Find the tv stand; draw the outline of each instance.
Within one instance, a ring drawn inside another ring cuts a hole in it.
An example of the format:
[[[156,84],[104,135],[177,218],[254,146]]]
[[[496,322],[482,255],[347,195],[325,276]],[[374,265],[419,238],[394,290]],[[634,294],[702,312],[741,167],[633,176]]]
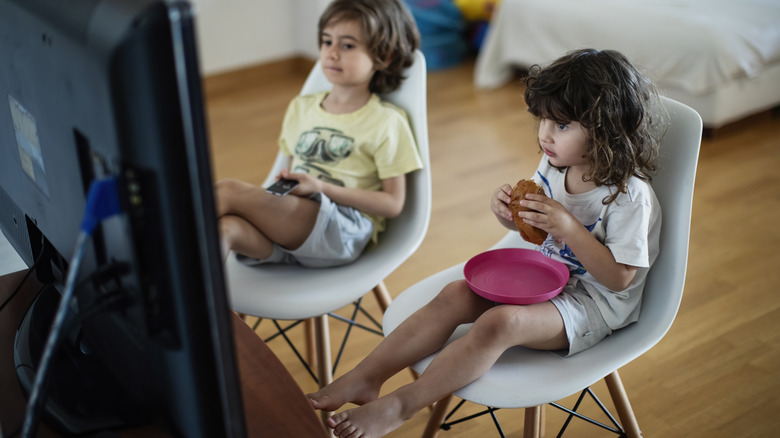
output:
[[[129,397],[106,371],[99,359],[83,352],[83,346],[77,336],[77,330],[73,328],[71,336],[65,335],[51,365],[51,377],[46,390],[45,408],[41,412],[41,417],[59,431],[69,435],[80,435],[107,429],[125,428],[144,423],[143,417],[134,418],[127,414],[141,411],[140,407],[133,407]],[[37,370],[48,333],[58,307],[61,294],[50,284],[41,289],[27,311],[17,331],[14,342],[14,363],[19,381],[25,396],[29,395],[36,377]]]
[[[237,316],[233,314],[232,319],[236,354],[238,361],[248,436],[311,437],[328,437],[324,427],[304,396],[300,388],[268,346]],[[0,313],[0,403],[0,429],[6,437],[20,430],[26,406],[26,398],[17,379],[13,356],[14,346],[14,336],[29,307],[42,285],[31,274],[21,290]],[[125,437],[164,437],[168,435],[158,427],[152,426],[133,428],[114,431],[114,436]],[[5,301],[24,276],[25,272],[21,272],[0,276],[0,302]],[[44,438],[61,436],[54,428],[44,422],[38,429],[38,437]]]

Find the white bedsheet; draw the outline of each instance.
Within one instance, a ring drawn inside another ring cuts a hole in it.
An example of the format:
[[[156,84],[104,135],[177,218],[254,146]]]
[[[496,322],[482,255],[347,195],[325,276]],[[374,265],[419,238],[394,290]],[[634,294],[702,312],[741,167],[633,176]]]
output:
[[[513,67],[529,67],[535,64],[545,64],[573,49],[589,47],[619,50],[628,56],[661,88],[675,88],[693,95],[704,95],[735,79],[757,77],[770,66],[780,62],[780,0],[502,0],[477,61],[474,85],[483,88],[494,88],[511,79]]]

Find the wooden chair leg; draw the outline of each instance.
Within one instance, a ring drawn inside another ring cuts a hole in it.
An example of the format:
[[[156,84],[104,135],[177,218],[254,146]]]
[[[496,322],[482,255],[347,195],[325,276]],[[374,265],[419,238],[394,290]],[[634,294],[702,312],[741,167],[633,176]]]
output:
[[[381,281],[373,288],[373,292],[382,312],[384,313],[390,305],[392,298],[389,293],[383,281]]]
[[[605,377],[605,381],[621,422],[623,428],[629,438],[640,438],[642,434],[632,408],[617,370]]]
[[[439,401],[435,404],[423,434],[421,438],[435,438],[437,437],[442,423],[446,415],[452,397],[452,393]]]
[[[331,383],[333,380],[331,364],[331,350],[328,325],[328,314],[314,318],[315,335],[317,352],[317,364],[319,387],[322,388]],[[325,411],[321,411],[321,417],[324,423],[329,417],[330,413]]]
[[[317,339],[314,319],[311,318],[304,321],[304,333],[306,346],[306,359],[310,367],[314,369],[318,366],[317,355],[317,344],[316,339]]]
[[[542,406],[536,406],[525,408],[525,412],[523,434],[523,438],[540,438],[541,434],[541,426]]]
[[[317,356],[317,365],[319,384],[320,388],[324,387],[331,383],[333,379],[331,365],[332,361],[331,356],[331,349],[329,336],[328,317],[326,314],[313,318],[314,322]]]

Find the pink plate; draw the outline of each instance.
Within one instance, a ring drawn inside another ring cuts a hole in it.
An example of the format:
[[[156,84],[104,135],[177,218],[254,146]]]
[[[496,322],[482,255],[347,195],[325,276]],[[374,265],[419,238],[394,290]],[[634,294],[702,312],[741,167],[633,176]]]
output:
[[[464,268],[464,275],[471,289],[480,296],[500,303],[513,304],[531,304],[548,300],[559,294],[569,279],[569,269],[562,263],[551,259],[534,250],[517,248],[505,248],[492,250],[476,255],[467,262]]]

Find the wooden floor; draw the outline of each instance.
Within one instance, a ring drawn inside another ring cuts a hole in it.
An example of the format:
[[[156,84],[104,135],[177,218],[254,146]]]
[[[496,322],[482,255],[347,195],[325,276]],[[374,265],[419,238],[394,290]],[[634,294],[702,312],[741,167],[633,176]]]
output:
[[[703,141],[697,176],[686,288],[678,316],[668,335],[645,355],[619,370],[645,437],[770,437],[780,433],[780,291],[780,200],[780,118],[767,112],[717,130]],[[526,114],[520,86],[511,84],[494,91],[476,91],[472,85],[472,61],[453,69],[429,73],[428,108],[434,194],[430,229],[419,250],[385,281],[394,296],[424,277],[462,261],[494,244],[506,231],[496,223],[488,204],[492,191],[502,183],[511,183],[532,173],[539,161],[532,119]],[[296,63],[282,63],[275,66],[207,79],[208,107],[216,178],[233,177],[260,183],[268,171],[276,151],[276,141],[286,104],[299,90],[306,75]],[[351,339],[336,375],[352,366],[380,340],[377,335],[361,334]],[[285,344],[276,339],[269,343],[307,393],[317,388]],[[499,436],[487,416],[441,433],[450,438]],[[504,410],[497,413],[508,436],[521,436],[522,411]],[[421,412],[389,437],[417,437],[421,435],[428,413]],[[566,436],[595,437],[614,436],[586,424],[572,426]],[[564,418],[553,409],[548,409],[547,434],[554,437]],[[387,383],[383,393],[411,380],[406,372]],[[594,386],[597,395],[609,398],[601,384]],[[257,332],[269,334],[269,323],[263,322]],[[333,321],[333,332],[343,330]]]

